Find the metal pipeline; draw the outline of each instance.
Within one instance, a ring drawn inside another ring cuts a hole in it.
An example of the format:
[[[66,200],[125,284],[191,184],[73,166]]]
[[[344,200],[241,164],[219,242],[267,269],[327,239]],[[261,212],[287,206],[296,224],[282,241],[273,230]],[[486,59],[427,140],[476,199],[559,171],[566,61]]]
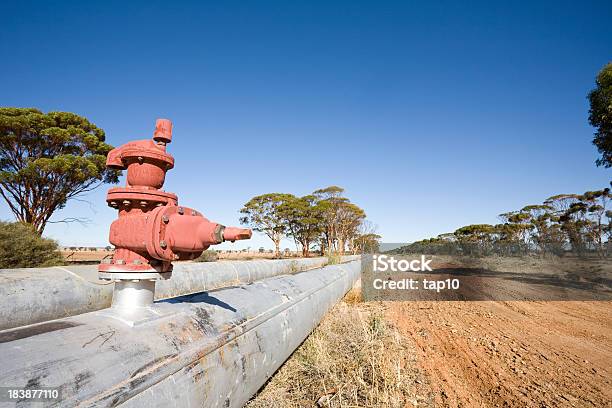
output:
[[[361,262],[357,260],[345,264],[333,265],[305,272],[271,278],[248,285],[189,295],[157,302],[149,308],[156,311],[157,317],[128,326],[113,308],[68,318],[0,332],[0,351],[4,362],[0,367],[0,382],[3,386],[32,388],[58,387],[62,397],[57,406],[87,406],[164,407],[168,406],[241,407],[281,365],[311,332],[329,308],[343,296],[359,278]]]
[[[0,330],[3,330],[94,311],[110,307],[113,294],[114,283],[98,280],[97,266],[93,265],[40,268],[6,269],[0,270]],[[180,262],[175,265],[172,279],[155,282],[155,296],[156,300],[243,284],[283,274],[287,274],[324,266],[327,262],[327,258],[320,257],[289,260],[265,260],[208,262],[202,263]],[[344,256],[342,262],[357,258],[353,256]]]

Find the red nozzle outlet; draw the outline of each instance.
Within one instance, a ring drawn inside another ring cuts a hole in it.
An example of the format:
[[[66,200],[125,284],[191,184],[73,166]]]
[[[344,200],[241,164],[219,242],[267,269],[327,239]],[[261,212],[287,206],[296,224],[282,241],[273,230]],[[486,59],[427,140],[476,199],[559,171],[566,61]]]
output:
[[[223,233],[223,237],[225,241],[234,241],[239,240],[250,239],[252,235],[252,231],[249,229],[240,228],[236,227],[226,227]]]
[[[172,122],[167,119],[156,119],[156,126],[153,138],[155,141],[165,143],[170,143],[172,139]]]

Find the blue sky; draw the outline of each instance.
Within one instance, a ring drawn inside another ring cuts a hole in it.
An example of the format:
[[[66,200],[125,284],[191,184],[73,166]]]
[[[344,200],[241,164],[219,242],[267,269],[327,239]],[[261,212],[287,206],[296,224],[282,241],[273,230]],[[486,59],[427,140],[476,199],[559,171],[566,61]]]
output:
[[[586,96],[600,67],[612,60],[612,2],[289,2],[90,2],[2,2],[0,40],[0,105],[77,112],[106,130],[108,143],[118,145],[130,140],[150,137],[157,116],[174,121],[174,141],[169,147],[177,162],[167,177],[166,190],[178,193],[181,204],[201,210],[207,217],[228,225],[238,223],[238,209],[252,196],[268,192],[288,192],[302,195],[329,185],[343,186],[352,200],[364,208],[386,242],[404,242],[432,236],[472,223],[495,223],[499,213],[537,203],[554,194],[600,188],[608,185],[612,170],[596,167]],[[104,205],[105,186],[85,197],[91,204],[73,201],[55,217],[76,216],[92,218],[90,225],[50,225],[45,233],[66,245],[106,245],[109,226],[117,213]],[[255,236],[250,243],[233,246],[272,247],[265,237]],[[5,203],[0,203],[0,219],[12,218]]]

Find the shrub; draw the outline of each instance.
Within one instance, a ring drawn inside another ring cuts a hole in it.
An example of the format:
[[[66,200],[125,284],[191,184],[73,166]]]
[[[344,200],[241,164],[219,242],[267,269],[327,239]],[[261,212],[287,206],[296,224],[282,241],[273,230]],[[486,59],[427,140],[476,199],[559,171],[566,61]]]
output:
[[[196,262],[213,262],[218,260],[219,256],[217,252],[218,251],[210,250],[205,250],[199,257],[194,260]]]
[[[331,252],[327,254],[327,264],[330,265],[340,264],[342,260],[341,256],[337,253],[333,252]]]
[[[0,221],[0,268],[15,268],[38,267],[50,266],[63,264],[63,259],[58,249],[58,245],[54,240],[43,238],[37,233],[33,227],[27,224],[19,222],[12,222],[14,223]]]

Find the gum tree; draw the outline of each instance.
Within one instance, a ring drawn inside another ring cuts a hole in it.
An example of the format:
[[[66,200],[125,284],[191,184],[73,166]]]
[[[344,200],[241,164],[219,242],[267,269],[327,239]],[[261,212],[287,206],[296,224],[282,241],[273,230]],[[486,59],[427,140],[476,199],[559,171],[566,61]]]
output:
[[[463,252],[463,254],[480,256],[490,254],[491,251],[499,233],[495,226],[487,224],[474,224],[459,228],[454,233]]]
[[[118,179],[118,172],[105,167],[106,155],[113,147],[105,143],[105,132],[84,118],[73,113],[63,112],[54,112],[44,113],[37,109],[29,108],[8,108],[0,108],[0,193],[17,219],[33,226],[40,236],[53,214],[59,209],[63,208],[69,200],[94,189],[102,183],[116,183]],[[69,222],[75,218],[69,218],[56,222]]]
[[[528,239],[530,232],[533,228],[530,222],[530,214],[522,211],[511,211],[511,212],[500,214],[499,217],[503,222],[503,224],[497,226],[498,229],[501,235],[500,240],[505,244],[507,244],[508,248],[511,252],[527,252],[529,247],[528,243]]]
[[[551,217],[552,224],[554,231],[562,234],[563,244],[568,243],[573,251],[581,256],[584,252],[585,248],[584,232],[585,222],[584,211],[585,207],[580,198],[580,194],[558,194],[547,199],[544,204],[552,208]]]
[[[339,210],[342,205],[349,202],[348,198],[343,197],[344,189],[337,186],[331,186],[317,190],[312,194],[318,201],[319,205],[323,212],[323,216],[324,228],[321,239],[321,248],[323,253],[327,252],[332,254],[335,244],[337,244],[339,223]]]
[[[345,252],[346,246],[351,240],[358,233],[358,229],[366,217],[365,211],[353,203],[347,202],[343,202],[338,206],[336,221],[336,233],[338,254],[342,255]]]
[[[296,243],[302,250],[302,256],[308,257],[310,253],[310,247],[321,235],[324,229],[324,210],[314,195],[309,195],[302,197],[294,197],[288,200],[279,208],[279,212],[284,221],[288,234],[293,237]]]
[[[240,219],[241,223],[250,227],[254,230],[262,233],[269,237],[273,242],[275,247],[275,256],[280,258],[280,244],[287,231],[285,219],[279,209],[287,202],[297,198],[291,194],[275,193],[269,193],[254,197],[246,203],[240,211],[243,215]]]
[[[605,240],[609,226],[609,220],[607,220],[609,212],[609,203],[612,196],[609,187],[605,189],[585,192],[580,198],[585,205],[585,209],[587,221],[587,240],[592,243],[598,253],[601,257],[605,256],[606,250],[605,246],[606,244]]]
[[[597,148],[601,156],[596,162],[597,166],[612,167],[612,63],[608,63],[599,73],[596,79],[596,88],[589,93],[588,98],[590,103],[589,122],[596,130],[593,143]]]

